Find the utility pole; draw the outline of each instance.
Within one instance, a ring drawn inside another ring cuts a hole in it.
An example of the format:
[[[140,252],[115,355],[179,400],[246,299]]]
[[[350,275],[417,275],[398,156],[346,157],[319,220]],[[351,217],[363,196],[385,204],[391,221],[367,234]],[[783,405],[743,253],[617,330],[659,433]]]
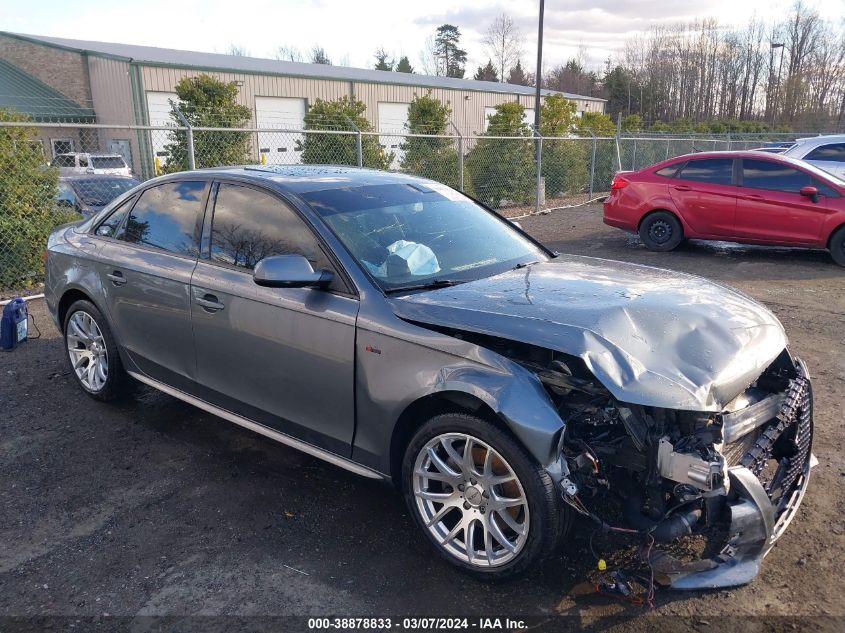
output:
[[[779,42],[770,42],[770,81],[773,77],[773,58],[775,49],[781,48],[779,68],[777,76],[777,81],[775,85],[775,94],[771,109],[771,127],[774,128],[778,102],[780,89],[781,73],[782,69],[784,44]]]

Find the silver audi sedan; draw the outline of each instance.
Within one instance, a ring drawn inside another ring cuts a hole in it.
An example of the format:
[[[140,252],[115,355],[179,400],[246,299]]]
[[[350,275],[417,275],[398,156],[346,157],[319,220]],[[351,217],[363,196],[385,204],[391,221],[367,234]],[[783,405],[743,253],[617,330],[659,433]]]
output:
[[[721,587],[749,582],[794,515],[806,489],[812,464],[812,391],[806,365],[789,352],[782,324],[763,306],[735,290],[685,274],[592,258],[557,255],[477,201],[439,183],[407,175],[343,167],[309,166],[279,168],[256,166],[179,173],[151,180],[123,195],[90,220],[57,229],[49,239],[45,295],[80,388],[100,401],[130,394],[132,384],[144,383],[220,417],[366,477],[390,479],[401,489],[419,530],[448,562],[478,577],[494,579],[515,575],[541,563],[556,547],[567,547],[569,529],[615,530],[649,546],[645,562],[656,577],[678,588]],[[670,546],[681,537],[708,540],[707,558],[687,559]]]

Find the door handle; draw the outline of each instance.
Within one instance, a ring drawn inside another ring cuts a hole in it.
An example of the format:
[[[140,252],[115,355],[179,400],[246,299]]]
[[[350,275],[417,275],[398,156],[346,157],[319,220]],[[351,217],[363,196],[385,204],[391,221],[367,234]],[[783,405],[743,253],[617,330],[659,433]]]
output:
[[[224,309],[225,305],[221,302],[220,302],[216,296],[210,294],[206,294],[202,297],[196,297],[195,302],[209,312],[216,312]]]
[[[115,286],[119,286],[127,283],[127,279],[123,275],[121,271],[116,270],[111,273],[107,274],[107,278],[110,279]]]
[[[678,191],[686,192],[691,190],[690,186],[676,185],[673,188]]]
[[[755,194],[747,194],[745,195],[741,195],[740,198],[747,200],[757,201],[761,201],[764,199],[763,196]]]

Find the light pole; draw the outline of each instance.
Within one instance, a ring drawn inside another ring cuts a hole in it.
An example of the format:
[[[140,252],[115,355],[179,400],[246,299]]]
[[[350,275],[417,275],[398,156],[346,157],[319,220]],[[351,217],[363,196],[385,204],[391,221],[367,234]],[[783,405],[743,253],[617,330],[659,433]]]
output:
[[[774,49],[781,48],[779,66],[775,88],[775,94],[771,112],[771,127],[774,128],[778,102],[782,68],[784,44],[779,42],[770,42],[770,78],[773,73],[772,72]]]
[[[539,135],[540,121],[541,91],[542,67],[543,24],[544,12],[544,0],[540,0],[539,13],[538,39],[537,44],[537,63],[535,79],[535,100],[534,123],[535,129]],[[539,155],[539,143],[536,147]]]

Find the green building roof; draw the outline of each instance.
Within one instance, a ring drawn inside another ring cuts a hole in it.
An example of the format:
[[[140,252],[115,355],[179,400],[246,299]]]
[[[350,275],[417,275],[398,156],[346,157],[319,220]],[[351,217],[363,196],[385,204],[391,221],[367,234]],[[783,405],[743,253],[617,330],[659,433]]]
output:
[[[30,116],[36,121],[69,122],[90,123],[96,121],[93,109],[83,107],[63,94],[5,60],[0,59],[0,109],[12,109]]]

